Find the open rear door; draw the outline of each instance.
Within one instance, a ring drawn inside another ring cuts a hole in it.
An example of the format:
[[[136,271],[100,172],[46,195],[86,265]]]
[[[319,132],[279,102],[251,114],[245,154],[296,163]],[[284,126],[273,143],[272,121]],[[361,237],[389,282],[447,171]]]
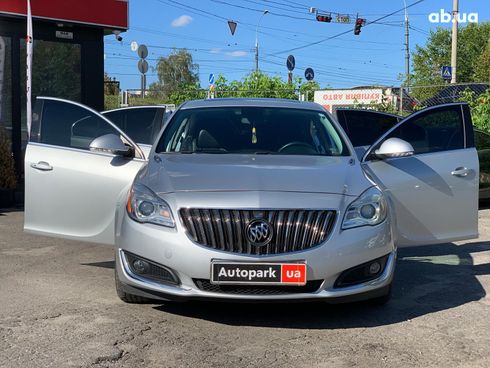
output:
[[[387,194],[396,225],[396,244],[401,247],[442,243],[478,237],[478,186],[479,166],[477,152],[474,145],[473,131],[469,107],[463,102],[432,107],[411,115],[390,130],[373,145],[365,154],[362,165],[366,172]],[[410,143],[414,149],[414,156],[383,159],[377,158],[374,152],[385,140],[394,137],[402,139]]]
[[[145,161],[142,151],[121,131],[107,119],[88,107],[74,102],[59,99],[42,97],[37,99],[33,115],[33,124],[31,132],[31,139],[27,147],[25,159],[25,220],[24,227],[26,231],[47,235],[85,241],[114,244],[115,207],[124,205],[129,187],[138,171]],[[89,145],[92,140],[100,136],[111,133],[121,136],[135,149],[135,157],[129,158],[107,153],[89,151]]]

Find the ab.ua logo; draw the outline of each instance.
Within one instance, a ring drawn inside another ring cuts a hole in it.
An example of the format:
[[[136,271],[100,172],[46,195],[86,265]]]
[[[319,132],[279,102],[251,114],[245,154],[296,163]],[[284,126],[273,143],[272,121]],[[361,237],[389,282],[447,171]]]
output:
[[[434,23],[447,23],[454,22],[453,17],[451,13],[447,12],[442,8],[439,13],[436,12],[429,14],[428,18],[429,22]],[[478,23],[478,13],[458,13],[457,18],[458,23]]]

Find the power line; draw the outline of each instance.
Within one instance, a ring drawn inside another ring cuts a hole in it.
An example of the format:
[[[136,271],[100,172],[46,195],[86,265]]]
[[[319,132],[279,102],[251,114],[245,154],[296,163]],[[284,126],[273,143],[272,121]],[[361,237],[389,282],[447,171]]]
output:
[[[351,29],[326,38],[313,42],[294,48],[270,54],[267,55],[275,55],[292,52],[312,46],[320,44],[327,41],[338,37],[351,32]],[[406,7],[385,15],[371,22],[366,22],[365,26],[372,25],[370,24],[375,24],[381,20],[385,19],[397,13],[414,6],[426,0],[419,0],[411,4]]]

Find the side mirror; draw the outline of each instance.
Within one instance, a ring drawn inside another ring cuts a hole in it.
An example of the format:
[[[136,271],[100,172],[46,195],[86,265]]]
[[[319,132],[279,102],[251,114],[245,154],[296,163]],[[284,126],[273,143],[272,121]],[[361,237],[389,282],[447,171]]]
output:
[[[120,137],[114,134],[107,134],[96,138],[90,143],[89,147],[90,151],[97,152],[105,152],[127,157],[132,157],[134,150],[129,146],[124,144]]]
[[[381,159],[403,157],[410,156],[414,154],[414,150],[413,146],[409,143],[401,139],[397,138],[389,138],[382,143],[378,150],[375,151],[375,156]]]

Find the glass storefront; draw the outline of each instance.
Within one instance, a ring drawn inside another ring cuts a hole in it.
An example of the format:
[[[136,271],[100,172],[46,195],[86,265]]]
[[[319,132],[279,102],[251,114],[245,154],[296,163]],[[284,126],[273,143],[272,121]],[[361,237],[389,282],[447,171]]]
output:
[[[104,105],[104,51],[103,46],[104,28],[73,24],[63,24],[47,20],[33,20],[34,36],[32,74],[32,103],[39,96],[57,97],[79,102],[98,110],[102,110]],[[17,180],[17,190],[22,192],[24,175],[24,158],[28,140],[26,106],[26,22],[22,17],[6,16],[0,13],[0,138],[4,152],[12,153]]]
[[[12,67],[11,63],[12,59],[11,55],[12,51],[11,42],[12,42],[11,38],[0,36],[0,131],[0,137],[6,137],[9,142],[10,147],[12,147],[12,125],[13,127],[12,118]]]
[[[40,40],[35,39],[33,46],[32,87],[32,100],[33,104],[37,96],[42,96],[57,97],[79,102],[81,102],[82,91],[81,84],[81,45],[76,43],[69,43]],[[24,93],[21,96],[21,120],[22,128],[21,145],[23,153],[27,144],[26,101],[26,97]],[[26,44],[24,39],[20,40],[21,60],[26,60]],[[21,90],[25,91],[26,72],[26,68],[21,68]]]

